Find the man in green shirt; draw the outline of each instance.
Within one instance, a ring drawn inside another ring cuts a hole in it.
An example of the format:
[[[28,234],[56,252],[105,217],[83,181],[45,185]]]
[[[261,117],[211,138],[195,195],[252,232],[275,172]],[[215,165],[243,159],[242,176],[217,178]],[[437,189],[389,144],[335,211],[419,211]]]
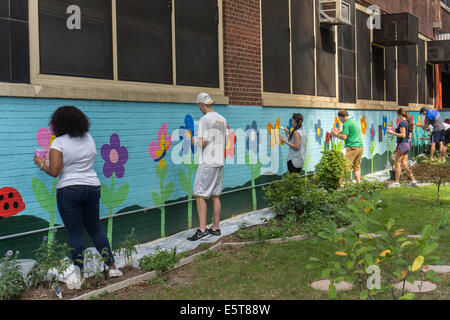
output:
[[[363,144],[361,136],[361,129],[357,122],[352,118],[351,118],[346,110],[340,110],[338,114],[339,119],[343,123],[343,127],[342,132],[333,131],[332,135],[340,139],[345,141],[346,155],[346,159],[350,162],[349,169],[351,165],[357,183],[361,183],[361,174],[360,169],[363,155],[364,151]]]

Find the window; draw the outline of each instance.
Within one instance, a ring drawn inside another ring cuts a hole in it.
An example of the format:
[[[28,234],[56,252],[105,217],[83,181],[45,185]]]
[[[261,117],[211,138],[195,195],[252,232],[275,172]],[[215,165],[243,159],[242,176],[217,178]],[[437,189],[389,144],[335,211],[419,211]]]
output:
[[[385,48],[386,82],[386,101],[397,101],[397,73],[396,75],[397,70],[396,51],[396,47],[387,47]]]
[[[39,20],[39,41],[40,59],[37,73],[43,75],[53,75],[94,78],[121,81],[218,88],[220,84],[219,51],[219,15],[218,0],[43,0],[39,0],[37,9]],[[70,6],[78,6],[80,15],[80,28],[69,28],[67,23],[71,18]]]
[[[373,100],[381,101],[385,101],[385,49],[376,45],[372,45],[372,90]]]
[[[40,69],[43,74],[61,75],[113,79],[112,25],[111,6],[111,0],[39,0],[39,25],[40,47]],[[79,6],[81,10],[81,30],[70,30],[66,24],[68,17],[67,8],[73,5]]]
[[[426,103],[426,99],[425,94],[426,96],[425,87],[426,87],[425,82],[426,78],[425,53],[425,41],[420,39],[419,41],[418,50],[418,103],[420,104],[424,104]]]
[[[356,103],[356,65],[355,42],[355,15],[352,15],[352,25],[342,25],[338,27],[339,62],[339,101],[345,103]],[[355,12],[355,4],[353,0],[351,4],[352,8],[352,12]]]
[[[315,70],[314,55],[315,51],[314,34],[314,5],[313,1],[296,0],[287,1],[271,0],[261,0],[262,18],[263,64],[263,73],[264,77],[263,84],[265,92],[288,93],[310,95],[315,95]]]
[[[367,22],[370,16],[358,10],[356,12],[357,45],[357,71],[358,99],[371,100],[371,67],[368,58],[371,54],[370,49],[370,30],[367,26]]]
[[[117,32],[118,64],[118,76],[119,80],[152,82],[157,83],[164,83],[171,84],[173,81],[172,58],[172,32],[171,15],[172,11],[168,4],[168,0],[154,0],[150,1],[134,0],[117,0]]]
[[[430,64],[427,63],[426,66],[426,73],[427,93],[427,104],[434,104],[434,89],[435,91],[434,84],[434,66]]]

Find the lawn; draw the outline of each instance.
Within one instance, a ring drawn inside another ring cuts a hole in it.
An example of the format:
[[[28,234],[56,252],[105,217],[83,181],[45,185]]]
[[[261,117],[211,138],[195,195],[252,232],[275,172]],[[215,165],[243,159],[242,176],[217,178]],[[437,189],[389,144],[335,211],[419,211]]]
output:
[[[322,279],[319,271],[305,270],[309,256],[317,256],[317,250],[333,250],[324,240],[310,239],[302,242],[291,242],[278,245],[258,244],[239,249],[226,249],[207,253],[192,264],[170,272],[162,279],[142,283],[102,297],[97,299],[135,299],[144,300],[161,299],[165,300],[190,299],[208,300],[213,299],[228,299],[232,300],[263,299],[276,300],[329,299],[329,294],[310,289],[311,282]],[[450,186],[445,186],[442,191],[440,204],[436,202],[436,187],[386,189],[382,191],[382,198],[387,204],[386,208],[373,214],[379,219],[391,217],[396,220],[396,228],[406,228],[408,234],[419,234],[426,224],[436,222],[445,214],[450,212]],[[421,293],[415,299],[450,299],[450,275],[438,275],[443,281],[438,284],[438,290],[432,293]],[[442,230],[437,253],[445,265],[450,263],[450,229]],[[358,293],[354,290],[344,296],[353,299],[359,299]]]

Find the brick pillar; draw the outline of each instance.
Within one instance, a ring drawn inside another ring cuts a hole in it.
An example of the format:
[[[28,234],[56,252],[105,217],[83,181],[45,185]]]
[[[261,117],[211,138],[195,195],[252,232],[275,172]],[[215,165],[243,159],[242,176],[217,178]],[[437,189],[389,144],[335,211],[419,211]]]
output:
[[[225,94],[230,98],[230,104],[237,105],[261,105],[261,52],[260,29],[260,11],[259,0],[223,0],[224,38],[224,70]]]
[[[28,0],[0,0],[0,82],[26,83],[30,83],[29,45],[28,3]]]

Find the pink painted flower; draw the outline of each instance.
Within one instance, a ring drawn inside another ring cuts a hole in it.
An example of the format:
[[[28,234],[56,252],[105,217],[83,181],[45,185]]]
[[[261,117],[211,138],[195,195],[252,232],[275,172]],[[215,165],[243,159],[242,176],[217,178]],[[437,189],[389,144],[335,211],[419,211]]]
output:
[[[167,135],[167,125],[168,124],[164,123],[159,130],[157,136],[157,142],[151,141],[149,148],[149,153],[152,159],[159,164],[160,168],[163,169],[165,165],[165,161],[164,158],[170,149],[172,145],[172,137]]]
[[[227,156],[233,158],[235,154],[235,145],[237,141],[237,137],[235,132],[230,130],[229,126],[227,126],[227,129],[229,133],[228,138],[226,142],[225,151],[225,158],[227,158]]]
[[[36,149],[36,152],[37,156],[46,160],[46,164],[48,167],[49,163],[49,154],[51,145],[53,141],[56,137],[53,133],[52,131],[52,127],[51,125],[49,129],[45,128],[42,128],[37,131],[36,135],[36,139],[39,145],[40,146],[45,149]]]

